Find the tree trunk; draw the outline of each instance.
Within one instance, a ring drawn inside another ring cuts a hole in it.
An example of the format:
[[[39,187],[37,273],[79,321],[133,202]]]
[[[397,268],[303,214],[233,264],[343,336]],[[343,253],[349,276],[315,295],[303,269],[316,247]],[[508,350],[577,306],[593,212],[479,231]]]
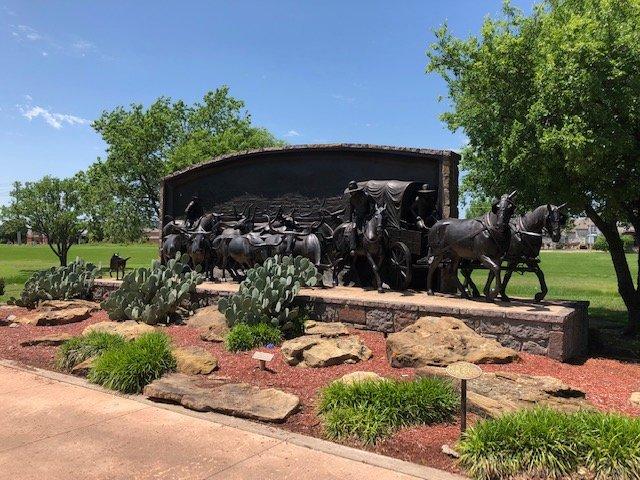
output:
[[[623,243],[618,232],[616,222],[608,222],[601,218],[590,204],[585,209],[589,217],[602,233],[607,241],[609,247],[609,251],[616,274],[618,286],[618,291],[627,309],[628,317],[628,324],[624,332],[631,335],[637,335],[640,322],[640,292],[634,286],[633,279],[625,253]]]

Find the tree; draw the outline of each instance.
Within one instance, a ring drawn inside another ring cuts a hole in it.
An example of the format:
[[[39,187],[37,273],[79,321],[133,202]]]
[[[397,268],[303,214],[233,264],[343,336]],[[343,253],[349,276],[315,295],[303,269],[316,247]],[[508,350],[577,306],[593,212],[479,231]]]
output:
[[[34,232],[46,236],[49,247],[59,259],[61,266],[66,266],[68,251],[72,244],[77,243],[84,228],[84,223],[81,219],[81,214],[78,185],[75,179],[62,179],[46,176],[35,182],[15,182],[10,193],[11,203],[2,209],[2,218],[6,221],[24,224]]]
[[[491,211],[492,203],[490,199],[486,197],[475,196],[470,199],[468,208],[467,209],[465,217],[468,218],[475,218],[483,216],[486,213]]]
[[[506,3],[501,18],[485,20],[479,36],[462,39],[454,38],[445,25],[436,32],[436,41],[430,48],[427,70],[441,74],[447,84],[451,110],[442,117],[451,130],[463,129],[469,140],[461,166],[468,172],[463,182],[463,191],[491,197],[518,187],[521,206],[530,208],[543,202],[567,203],[574,214],[585,212],[606,238],[617,277],[618,289],[628,311],[628,333],[637,333],[640,320],[640,275],[634,283],[617,227],[619,222],[629,223],[640,232],[640,0],[548,0],[535,7],[531,15],[526,16]]]
[[[152,226],[160,216],[159,187],[161,178],[178,169],[206,160],[212,156],[242,149],[258,148],[282,144],[265,129],[252,127],[250,115],[243,111],[244,103],[230,96],[228,87],[222,87],[205,95],[202,101],[189,106],[181,101],[173,101],[167,97],[160,97],[147,108],[140,104],[132,104],[129,109],[118,107],[111,111],[105,111],[92,125],[107,144],[107,157],[96,162],[87,173],[89,202],[92,197],[107,199],[108,208],[102,210],[102,214],[113,212],[118,215],[125,210],[134,217],[136,225],[144,227]],[[118,224],[118,218],[110,218],[112,225]]]

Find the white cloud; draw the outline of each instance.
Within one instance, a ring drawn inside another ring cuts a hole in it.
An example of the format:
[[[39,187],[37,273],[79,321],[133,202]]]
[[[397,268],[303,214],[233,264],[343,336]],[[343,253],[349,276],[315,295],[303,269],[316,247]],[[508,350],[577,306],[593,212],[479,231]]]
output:
[[[12,31],[12,35],[17,38],[21,40],[35,41],[42,40],[43,36],[33,28],[29,26],[25,25],[10,25]]]
[[[356,98],[347,96],[341,94],[337,94],[335,93],[331,95],[334,99],[347,103],[352,103],[356,100],[354,99]]]
[[[289,130],[288,132],[284,134],[284,137],[296,137],[300,136],[300,133],[298,131],[294,130]]]
[[[27,102],[29,102],[33,100],[32,96],[28,94],[25,94],[24,97]]]
[[[43,119],[47,124],[56,129],[62,129],[64,124],[73,125],[84,125],[90,123],[88,120],[77,116],[52,112],[39,106],[32,107],[26,106],[28,107],[19,107],[22,115],[30,121],[39,117]]]
[[[15,40],[23,44],[32,44],[40,46],[41,55],[45,57],[52,53],[56,53],[74,56],[79,56],[84,57],[91,53],[99,53],[96,45],[89,41],[69,35],[64,36],[67,38],[55,38],[44,33],[39,32],[31,26],[20,24],[19,25],[11,24],[9,26],[11,30],[11,34]],[[41,49],[46,48],[46,50]]]

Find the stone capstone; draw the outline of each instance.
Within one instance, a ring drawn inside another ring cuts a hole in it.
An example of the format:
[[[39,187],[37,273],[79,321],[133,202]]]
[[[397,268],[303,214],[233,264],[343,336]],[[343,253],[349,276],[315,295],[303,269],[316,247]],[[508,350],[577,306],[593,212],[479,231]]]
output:
[[[24,347],[35,346],[39,345],[44,346],[57,346],[72,338],[72,335],[68,333],[58,333],[34,338],[27,340],[21,342],[20,345]]]
[[[320,335],[305,335],[285,342],[281,345],[281,351],[286,362],[290,365],[295,366],[316,368],[344,364],[350,364],[369,359],[373,354],[357,335],[351,335],[325,338]]]
[[[37,309],[19,316],[14,321],[18,323],[40,326],[52,326],[61,325],[78,322],[87,319],[92,311],[90,307],[72,307],[72,308],[49,310],[41,310]]]
[[[218,310],[217,306],[208,306],[199,309],[191,316],[186,320],[186,325],[199,330],[201,339],[206,341],[217,342],[223,342],[225,337],[229,330],[227,325],[225,316]]]
[[[477,364],[488,363],[507,363],[519,359],[516,350],[504,347],[495,340],[482,337],[469,327],[461,320],[451,317],[426,317],[421,318],[401,331],[388,335],[386,345],[388,361],[394,367],[409,367],[444,366],[460,361],[464,361]]]
[[[206,388],[198,386],[193,378],[179,373],[169,375],[156,380],[144,388],[143,394],[152,400],[176,403],[193,410],[204,412],[211,411],[239,417],[271,422],[282,422],[297,410],[300,402],[297,396],[272,388],[263,389],[244,383],[235,383],[221,384]]]
[[[548,376],[535,376],[511,372],[496,372],[494,373],[485,373],[479,378],[467,381],[467,398],[470,410],[483,416],[494,417],[521,409],[536,406],[543,406],[566,412],[572,412],[582,409],[591,409],[590,405],[586,400],[584,391],[571,387],[554,377]],[[420,377],[431,376],[446,378],[456,383],[459,383],[447,375],[444,368],[434,367],[426,367],[416,370],[416,376]]]
[[[128,320],[123,322],[109,321],[100,322],[87,326],[83,331],[83,336],[94,331],[116,334],[123,336],[126,340],[132,340],[137,338],[146,333],[155,331],[155,327],[143,323],[139,323],[133,320]]]
[[[208,375],[219,367],[217,358],[201,347],[179,347],[173,349],[172,353],[176,360],[176,366],[177,372],[192,375]]]

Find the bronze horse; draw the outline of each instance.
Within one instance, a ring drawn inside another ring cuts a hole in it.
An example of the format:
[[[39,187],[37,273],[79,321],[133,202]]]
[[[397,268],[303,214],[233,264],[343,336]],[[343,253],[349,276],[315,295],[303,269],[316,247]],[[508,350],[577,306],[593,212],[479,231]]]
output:
[[[353,258],[350,254],[351,249],[347,229],[356,227],[352,222],[343,223],[336,228],[333,234],[334,245],[339,258],[333,263],[333,285],[337,287],[338,281],[338,276],[350,258],[352,262],[352,268],[355,263],[356,257],[365,257],[367,260],[373,272],[377,288],[379,292],[383,291],[382,281],[379,273],[381,265],[384,259],[384,250],[383,246],[384,236],[383,222],[384,223],[383,213],[386,207],[379,207],[377,206],[374,213],[370,219],[366,221],[364,227],[360,241],[356,249]]]
[[[566,207],[566,203],[559,206],[546,204],[513,219],[510,223],[512,231],[508,250],[503,259],[507,263],[506,272],[502,284],[502,289],[500,295],[503,300],[508,302],[509,298],[506,294],[507,285],[514,271],[518,270],[518,266],[523,263],[526,267],[525,271],[535,272],[540,284],[540,292],[535,294],[534,301],[543,301],[548,291],[543,271],[540,269],[538,257],[542,246],[542,237],[544,230],[554,243],[560,241],[562,229],[566,224],[567,216],[561,211]],[[470,262],[461,266],[460,270],[465,278],[464,287],[470,286],[473,298],[481,296],[471,277],[472,269],[480,267],[477,263]],[[484,288],[485,296],[494,277],[491,270]]]
[[[462,296],[468,298],[466,290],[460,281],[456,273],[461,260],[465,259],[479,262],[493,272],[496,280],[495,289],[488,291],[487,299],[494,299],[502,290],[502,285],[500,271],[502,258],[509,248],[511,232],[509,225],[510,220],[515,210],[514,199],[518,191],[513,191],[510,195],[504,195],[493,203],[491,211],[482,217],[471,219],[452,219],[438,220],[428,232],[429,253],[429,268],[427,278],[427,293],[433,296],[433,275],[440,264],[447,258],[450,262],[450,267]]]

